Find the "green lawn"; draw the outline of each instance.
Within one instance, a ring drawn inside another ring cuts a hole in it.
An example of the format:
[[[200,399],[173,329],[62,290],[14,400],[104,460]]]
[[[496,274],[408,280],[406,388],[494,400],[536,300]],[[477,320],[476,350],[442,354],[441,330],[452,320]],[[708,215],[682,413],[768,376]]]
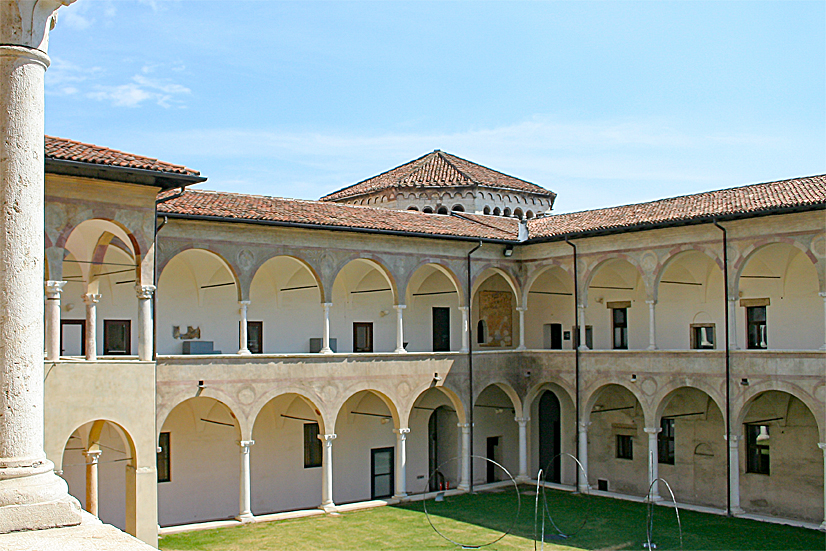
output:
[[[419,502],[347,513],[215,529],[164,536],[160,542],[160,549],[171,551],[200,550],[204,551],[299,550],[403,550],[456,549],[453,545],[434,533]],[[641,550],[646,539],[645,528],[647,509],[645,505],[605,498],[547,491],[548,509],[561,530],[573,533],[584,522],[582,529],[572,537],[545,542],[545,550]],[[680,511],[683,533],[683,550],[826,550],[826,534],[816,531],[684,511]],[[512,523],[517,506],[515,491],[450,497],[443,504],[427,503],[435,526],[458,542],[476,544],[492,540]],[[484,549],[533,551],[535,495],[530,487],[522,487],[521,511],[512,534]],[[680,548],[676,519],[673,508],[655,507],[653,540],[659,550]],[[546,535],[557,533],[546,520]]]

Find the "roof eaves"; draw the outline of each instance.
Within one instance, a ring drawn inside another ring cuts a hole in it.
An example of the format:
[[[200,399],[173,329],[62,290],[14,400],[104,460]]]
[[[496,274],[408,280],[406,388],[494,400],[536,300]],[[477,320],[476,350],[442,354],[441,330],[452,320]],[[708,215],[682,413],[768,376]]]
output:
[[[46,156],[44,165],[47,173],[103,179],[113,181],[125,181],[145,185],[151,185],[168,189],[205,182],[208,178],[200,175],[186,174],[105,164],[59,159]],[[122,176],[135,176],[134,181],[125,180]]]

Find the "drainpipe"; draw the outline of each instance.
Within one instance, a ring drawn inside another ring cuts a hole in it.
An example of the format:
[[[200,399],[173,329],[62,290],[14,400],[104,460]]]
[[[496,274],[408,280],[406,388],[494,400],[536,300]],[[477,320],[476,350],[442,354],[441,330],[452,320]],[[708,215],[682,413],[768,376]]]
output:
[[[729,313],[728,298],[729,286],[728,265],[727,242],[727,230],[721,226],[715,218],[712,223],[723,232],[723,256],[724,264],[723,268],[724,282],[724,298],[725,364],[725,402],[726,412],[725,416],[726,426],[726,476],[727,500],[726,515],[731,517],[731,453],[729,448],[731,435],[730,409],[730,374]]]
[[[580,433],[578,425],[580,421],[580,346],[574,346],[575,352],[575,421],[574,428],[576,437],[575,448],[575,456],[578,462],[579,460]],[[578,319],[579,312],[578,303],[578,278],[577,255],[577,248],[575,244],[569,241],[566,235],[565,242],[572,247],[573,251],[574,285],[574,318],[576,328],[580,327],[580,324],[585,322]],[[577,488],[581,488],[581,470],[577,467]],[[583,482],[587,485],[587,479]],[[572,336],[572,343],[574,342],[573,335]]]
[[[467,253],[467,292],[466,301],[467,305],[468,333],[468,372],[469,404],[470,446],[469,453],[470,458],[469,487],[469,493],[473,494],[473,460],[472,460],[474,440],[473,391],[473,342],[472,319],[472,299],[471,276],[471,255],[483,246],[481,239],[478,244]]]

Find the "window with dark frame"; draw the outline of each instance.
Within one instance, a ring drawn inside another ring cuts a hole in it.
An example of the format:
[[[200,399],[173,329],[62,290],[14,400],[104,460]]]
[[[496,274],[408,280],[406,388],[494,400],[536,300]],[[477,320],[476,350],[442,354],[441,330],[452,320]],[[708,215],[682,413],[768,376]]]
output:
[[[715,349],[715,324],[693,324],[690,326],[691,332],[691,349]]]
[[[620,459],[624,459],[633,460],[633,438],[631,435],[619,434],[616,437],[616,457]]]
[[[768,443],[769,433],[769,425],[749,424],[745,426],[746,430],[746,473],[770,475],[770,452]]]
[[[322,466],[322,443],[319,437],[319,423],[306,423],[304,426],[304,468],[313,468]]]
[[[104,320],[104,332],[103,355],[131,355],[131,320]]]
[[[353,351],[357,353],[362,352],[373,352],[373,322],[353,322]]]
[[[477,338],[477,344],[485,344],[487,341],[487,329],[486,320],[480,319],[477,324],[477,330],[476,334]]]
[[[658,463],[673,465],[675,464],[675,422],[673,418],[661,418],[661,430],[658,436]]]
[[[767,312],[766,306],[751,306],[746,308],[747,326],[747,345],[748,349],[767,349]]]
[[[627,308],[612,308],[613,343],[613,349],[628,349],[628,333],[627,312]]]
[[[247,321],[247,347],[251,354],[263,354],[263,321]]]
[[[157,453],[157,475],[159,483],[171,481],[170,442],[170,432],[161,432],[159,439],[159,450]]]

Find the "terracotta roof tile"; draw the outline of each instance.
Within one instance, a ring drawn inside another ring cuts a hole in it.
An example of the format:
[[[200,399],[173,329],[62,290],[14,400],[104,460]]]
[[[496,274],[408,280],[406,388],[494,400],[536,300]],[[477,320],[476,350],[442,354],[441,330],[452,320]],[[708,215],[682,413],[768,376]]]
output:
[[[323,227],[335,227],[456,237],[517,241],[519,221],[515,219],[461,213],[461,217],[340,204],[336,203],[197,190],[187,190],[183,195],[158,205],[159,214],[214,217],[244,221],[265,221],[300,224]]]
[[[530,193],[550,197],[555,197],[554,193],[534,184],[499,172],[444,152],[437,150],[424,156],[381,174],[322,197],[321,201],[338,201],[387,189],[481,186],[506,189]]]
[[[163,162],[156,159],[127,153],[99,146],[56,137],[45,136],[45,155],[47,159],[53,159],[127,168],[147,170],[159,172],[195,176],[199,176],[200,172],[188,168],[184,166]]]
[[[671,198],[651,202],[541,217],[528,221],[529,238],[549,238],[572,234],[593,232],[603,230],[619,230],[623,228],[687,221],[700,218],[765,212],[779,209],[822,205],[826,208],[826,175],[821,175],[746,186]]]

